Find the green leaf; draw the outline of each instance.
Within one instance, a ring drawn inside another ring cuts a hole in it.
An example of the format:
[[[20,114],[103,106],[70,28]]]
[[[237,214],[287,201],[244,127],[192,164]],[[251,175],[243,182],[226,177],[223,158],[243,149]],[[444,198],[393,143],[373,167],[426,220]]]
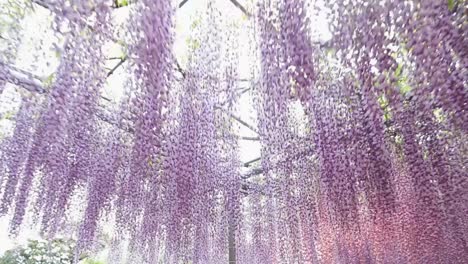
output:
[[[454,11],[453,10],[455,7],[457,3],[457,0],[448,0],[448,8],[450,11]]]
[[[192,30],[199,26],[200,22],[200,19],[195,19],[190,26],[190,27]]]
[[[380,95],[382,96],[379,96],[377,100],[378,100],[380,106],[384,113],[383,117],[384,121],[388,121],[392,119],[392,115],[388,106],[389,104],[388,100],[385,95]]]
[[[336,54],[336,49],[332,48],[328,48],[326,51],[326,55],[332,57],[334,57]]]
[[[412,90],[412,87],[408,84],[407,79],[406,77],[403,77],[398,80],[398,87],[400,88],[400,92],[404,95],[405,95]]]
[[[397,77],[397,78],[401,76],[402,71],[403,67],[403,65],[404,64],[400,63],[395,71],[395,77]]]
[[[128,6],[129,4],[128,0],[117,0],[117,7],[121,7]]]
[[[190,50],[194,51],[195,50],[199,48],[200,46],[200,44],[198,40],[190,38],[187,38],[186,41],[186,43]]]
[[[53,83],[55,77],[55,73],[53,73],[47,77],[43,82],[43,83],[46,88],[50,87]]]
[[[433,111],[433,113],[435,118],[437,122],[441,123],[445,121],[446,120],[446,116],[443,111],[442,108],[438,108]]]
[[[402,145],[403,143],[403,139],[401,135],[396,135],[394,139],[395,139],[395,143],[398,145]]]
[[[4,113],[3,118],[8,120],[12,120],[14,119],[13,117],[15,116],[15,112],[13,111],[9,111]]]

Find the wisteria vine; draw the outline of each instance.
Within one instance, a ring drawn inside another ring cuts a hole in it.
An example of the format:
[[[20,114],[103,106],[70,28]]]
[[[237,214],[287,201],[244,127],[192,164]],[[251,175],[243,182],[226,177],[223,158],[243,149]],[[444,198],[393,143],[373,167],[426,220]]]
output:
[[[468,220],[467,53],[467,8],[463,1],[383,0],[357,1],[260,0],[246,9],[239,1],[229,1],[246,16],[238,23],[213,1],[209,1],[192,25],[188,45],[189,54],[182,66],[173,50],[176,43],[177,8],[171,0],[142,0],[124,4],[130,12],[124,47],[125,53],[116,68],[106,72],[106,44],[116,43],[112,14],[121,7],[118,1],[32,1],[51,12],[54,30],[64,42],[55,44],[60,65],[47,81],[13,66],[11,57],[0,56],[0,97],[8,82],[24,89],[11,133],[0,140],[0,216],[10,218],[10,236],[16,236],[31,223],[48,239],[67,234],[76,240],[74,262],[98,249],[100,234],[111,232],[109,263],[465,263],[468,258]],[[105,109],[103,92],[109,78],[121,64],[128,80],[118,108]],[[260,158],[244,163],[240,162],[240,140],[260,141]],[[253,102],[257,123],[252,126],[237,116],[246,114],[238,107],[244,95]],[[324,12],[331,38],[325,41],[316,39],[315,33],[321,30],[315,14]],[[239,93],[242,67],[250,67],[251,86]],[[238,123],[247,127],[256,137],[239,137]],[[242,30],[247,30],[252,38],[246,47],[240,47]],[[256,55],[242,59],[243,48]],[[10,42],[7,46],[8,55],[16,53]],[[187,0],[177,6],[185,8]]]

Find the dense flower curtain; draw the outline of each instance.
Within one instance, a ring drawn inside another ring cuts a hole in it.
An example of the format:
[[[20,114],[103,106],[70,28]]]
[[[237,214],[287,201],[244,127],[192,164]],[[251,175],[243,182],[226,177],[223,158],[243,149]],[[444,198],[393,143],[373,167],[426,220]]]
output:
[[[467,10],[463,1],[374,0],[364,1],[260,0],[246,7],[236,0],[230,8],[242,13],[248,27],[242,28],[231,20],[213,1],[208,1],[191,31],[188,60],[182,68],[173,51],[176,32],[176,8],[184,8],[185,2],[141,0],[124,4],[131,10],[125,36],[125,56],[120,59],[128,76],[122,99],[112,108],[106,109],[103,91],[112,72],[105,71],[106,43],[119,42],[112,26],[112,13],[121,6],[119,1],[33,1],[24,8],[46,7],[54,18],[51,27],[63,40],[57,44],[59,64],[54,75],[47,82],[13,67],[16,39],[10,39],[0,65],[0,94],[7,83],[14,84],[21,96],[12,132],[0,140],[1,167],[0,214],[10,220],[10,235],[17,236],[26,225],[25,216],[31,217],[43,236],[52,239],[65,233],[76,239],[75,260],[97,248],[99,235],[111,225],[111,263],[319,263],[465,263],[468,258],[467,91]],[[248,65],[250,69],[249,95],[254,105],[257,123],[253,127],[237,116],[241,94],[239,71]],[[240,163],[239,140],[256,140],[261,144],[261,157],[252,163]],[[318,13],[324,13],[332,36],[327,41],[318,41],[313,33],[319,30],[315,18]],[[235,126],[238,122],[258,134],[255,138],[241,138]],[[249,45],[240,46],[242,30],[248,30]],[[239,60],[242,48],[250,53],[248,63]],[[72,209],[78,200],[79,210]],[[22,15],[13,15],[20,22]],[[75,226],[70,219],[79,219]]]

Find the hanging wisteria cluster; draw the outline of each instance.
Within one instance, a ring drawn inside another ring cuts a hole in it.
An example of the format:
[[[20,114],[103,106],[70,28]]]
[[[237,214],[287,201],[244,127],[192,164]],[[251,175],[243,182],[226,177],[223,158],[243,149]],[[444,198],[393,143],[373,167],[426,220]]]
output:
[[[183,68],[174,54],[176,11],[188,2],[141,0],[125,4],[130,10],[124,55],[114,70],[106,71],[106,44],[118,41],[112,25],[112,12],[121,6],[121,1],[32,1],[54,15],[53,29],[64,41],[57,44],[60,63],[54,75],[46,82],[12,65],[13,58],[0,56],[0,94],[8,81],[23,91],[12,134],[0,140],[0,215],[10,218],[10,235],[17,236],[28,223],[38,227],[42,236],[50,239],[67,234],[76,240],[75,261],[99,248],[99,236],[111,228],[110,263],[447,263],[465,263],[468,259],[468,70],[467,6],[460,0],[333,0],[262,0],[246,9],[239,1],[226,0],[232,9],[243,11],[246,27],[234,23],[210,0],[193,25],[188,44],[190,53]],[[115,108],[105,109],[109,99],[102,95],[109,77],[122,64],[128,77],[123,97]],[[257,125],[251,125],[237,115],[240,98],[245,91],[254,103]],[[260,158],[243,164],[239,152],[240,140],[260,141]],[[324,12],[332,38],[325,41],[317,40],[314,32],[320,31],[316,16]],[[248,89],[241,87],[240,69],[252,67]],[[242,30],[248,30],[252,39],[247,47],[239,47]],[[239,135],[238,123],[258,135],[252,138]],[[248,64],[240,60],[242,48],[251,50]],[[8,45],[8,52],[15,55],[14,46]]]

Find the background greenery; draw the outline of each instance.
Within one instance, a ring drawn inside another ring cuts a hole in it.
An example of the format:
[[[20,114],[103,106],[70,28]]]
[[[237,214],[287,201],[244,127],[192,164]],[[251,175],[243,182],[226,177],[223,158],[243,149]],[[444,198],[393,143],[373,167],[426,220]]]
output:
[[[29,240],[27,244],[7,251],[5,253],[0,259],[0,264],[69,264],[73,263],[73,255],[75,240],[55,239],[50,241]],[[83,257],[79,263],[82,264],[105,264],[104,262],[95,260],[88,257]]]

